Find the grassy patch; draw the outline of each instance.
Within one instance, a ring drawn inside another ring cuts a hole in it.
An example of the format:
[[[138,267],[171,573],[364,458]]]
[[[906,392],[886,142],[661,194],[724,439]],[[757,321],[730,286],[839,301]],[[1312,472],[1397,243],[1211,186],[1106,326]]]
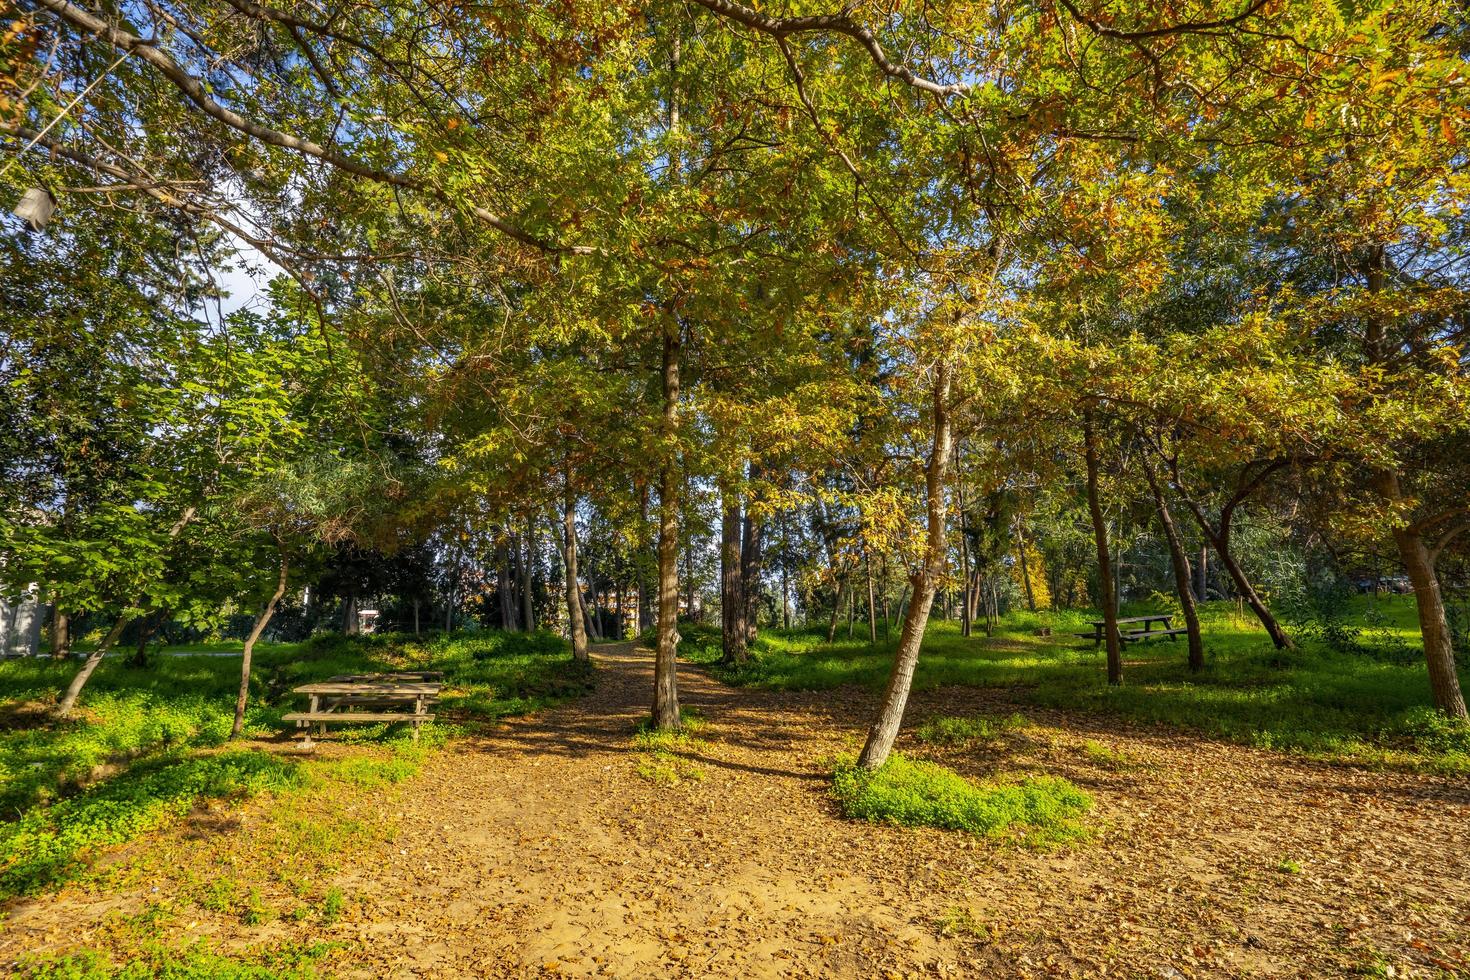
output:
[[[301,705],[291,688],[336,674],[415,669],[444,670],[447,684],[438,712],[455,723],[425,726],[420,746],[407,743],[407,726],[370,725],[334,730],[333,740],[361,747],[342,759],[306,762],[253,749],[217,752],[228,736],[239,679],[239,659],[215,656],[160,656],[147,668],[132,668],[115,656],[103,661],[83,695],[78,719],[57,723],[48,713],[57,692],[79,665],[36,658],[0,663],[0,897],[34,892],[67,880],[99,849],[125,843],[173,821],[208,799],[249,797],[265,791],[294,795],[327,779],[342,791],[368,792],[409,778],[457,725],[471,725],[542,708],[590,690],[592,670],[572,660],[565,642],[550,634],[485,632],[418,640],[407,636],[321,637],[307,643],[261,647],[253,665],[246,732],[259,737],[283,732],[280,715]],[[327,820],[302,821],[302,835],[355,821],[348,806]]]
[[[991,938],[990,929],[982,922],[976,919],[969,909],[953,906],[935,920],[934,926],[942,937],[960,937],[985,941]]]
[[[1029,720],[1017,712],[1005,717],[997,718],[983,715],[965,716],[944,716],[931,719],[919,727],[915,734],[920,741],[930,745],[956,747],[994,739],[1002,735],[1029,727]]]
[[[27,980],[146,980],[163,976],[171,980],[312,980],[323,975],[316,966],[334,948],[329,944],[300,945],[289,944],[266,947],[238,956],[230,956],[210,950],[201,944],[182,949],[172,948],[157,942],[141,944],[125,961],[119,963],[95,951],[87,951],[56,958],[32,957],[19,961],[16,975]]]
[[[1335,651],[1312,638],[1302,638],[1298,652],[1277,652],[1253,618],[1240,616],[1232,603],[1216,602],[1201,606],[1207,665],[1198,675],[1187,670],[1185,642],[1156,641],[1127,648],[1124,685],[1111,689],[1105,682],[1103,652],[1069,634],[1082,631],[1091,613],[1076,611],[1008,614],[992,637],[963,637],[953,622],[931,621],[914,680],[916,690],[948,685],[1009,688],[1037,705],[1096,712],[1183,728],[1256,746],[1361,762],[1470,774],[1470,725],[1438,716],[1430,705],[1427,672],[1422,662]],[[825,642],[825,630],[764,631],[752,648],[751,662],[739,667],[713,663],[710,670],[726,683],[772,689],[821,690],[852,684],[881,689],[892,663],[893,643]],[[1371,615],[1405,636],[1413,632],[1412,597],[1380,597]],[[696,643],[680,654],[709,663],[719,648]],[[1370,614],[1360,602],[1353,614],[1366,620]],[[1470,687],[1470,671],[1461,674]]]
[[[675,731],[662,731],[654,728],[650,719],[640,722],[633,738],[634,747],[641,753],[636,771],[640,777],[661,786],[671,787],[703,780],[703,770],[681,754],[703,749],[706,745],[696,736],[707,724],[696,709],[680,708],[680,728]]]
[[[190,811],[201,798],[253,795],[264,790],[279,790],[300,786],[304,781],[295,763],[261,752],[230,752],[155,765],[140,765],[129,771],[128,778],[111,780],[50,807],[33,809],[16,821],[0,825],[0,896],[31,893],[66,879],[79,866],[83,855],[95,849],[126,842]]]
[[[1032,777],[1013,782],[978,784],[936,763],[912,760],[893,752],[886,764],[872,773],[849,761],[840,762],[834,770],[833,791],[845,816],[855,819],[913,827],[924,826],[963,831],[991,838],[1020,838],[1031,844],[1045,845],[1080,839],[1087,835],[1079,820],[1093,804],[1088,796],[1063,778]]]
[[[1118,770],[1148,768],[1148,763],[1118,747],[1090,739],[1084,741],[1081,746],[1083,755],[1091,762],[1102,767]]]

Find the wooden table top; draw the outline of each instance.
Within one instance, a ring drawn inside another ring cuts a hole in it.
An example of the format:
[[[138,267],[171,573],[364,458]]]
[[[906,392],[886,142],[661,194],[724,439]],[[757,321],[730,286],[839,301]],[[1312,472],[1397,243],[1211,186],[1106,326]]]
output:
[[[1174,614],[1160,614],[1158,615],[1137,616],[1133,617],[1120,618],[1115,621],[1120,624],[1147,622],[1169,622]],[[1106,620],[1094,620],[1088,622],[1092,625],[1099,626],[1106,624]]]
[[[436,695],[441,691],[444,685],[439,682],[388,681],[355,682],[329,681],[303,685],[293,689],[295,693],[306,694],[351,696],[357,695],[414,697]]]

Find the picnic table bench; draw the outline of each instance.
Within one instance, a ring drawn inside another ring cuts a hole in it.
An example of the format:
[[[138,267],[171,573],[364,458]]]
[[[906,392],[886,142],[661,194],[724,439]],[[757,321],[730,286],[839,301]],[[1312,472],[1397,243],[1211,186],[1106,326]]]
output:
[[[1119,635],[1120,642],[1124,644],[1166,637],[1174,642],[1179,635],[1187,633],[1187,629],[1171,627],[1172,614],[1161,614],[1120,618],[1116,622],[1120,628]],[[1101,620],[1089,621],[1093,628],[1092,632],[1081,632],[1074,634],[1080,638],[1094,640],[1094,646],[1100,646],[1105,637],[1106,620]],[[1125,630],[1120,627],[1142,623],[1142,629]],[[1164,628],[1156,630],[1152,628],[1154,623],[1161,623]]]
[[[309,696],[308,711],[287,713],[282,720],[295,723],[305,736],[303,746],[312,746],[311,726],[316,723],[320,734],[325,735],[327,723],[376,723],[406,721],[413,723],[413,740],[418,741],[420,725],[436,717],[427,710],[436,703],[443,684],[443,673],[436,671],[411,671],[392,673],[338,675],[321,682],[310,683],[294,688],[294,692]]]

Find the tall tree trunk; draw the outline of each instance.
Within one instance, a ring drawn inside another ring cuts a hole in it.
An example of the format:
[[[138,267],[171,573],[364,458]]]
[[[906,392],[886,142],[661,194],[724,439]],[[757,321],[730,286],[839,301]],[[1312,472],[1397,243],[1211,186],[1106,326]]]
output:
[[[254,647],[270,620],[287,587],[289,564],[285,551],[281,548],[277,587],[258,616],[244,644],[242,658],[241,679],[235,707],[234,718],[230,738],[236,738],[242,736],[248,697],[253,651]]]
[[[537,556],[536,532],[534,515],[528,510],[525,520],[525,557],[522,569],[521,591],[522,595],[522,611],[524,627],[527,632],[533,632],[538,628],[534,610],[534,578]]]
[[[960,447],[957,442],[954,451],[955,473],[955,485],[960,536],[961,580],[963,584],[963,600],[961,606],[961,632],[964,637],[970,636],[972,631],[973,613],[970,560],[968,546],[968,538],[965,532],[965,515],[966,509],[963,485],[963,470],[960,464]]]
[[[837,626],[841,616],[841,608],[847,598],[849,583],[847,576],[843,576],[839,580],[828,628],[827,643],[831,644],[835,642]]]
[[[354,636],[360,634],[360,618],[358,608],[358,597],[354,588],[348,595],[344,601],[343,611],[342,630],[345,635]]]
[[[1084,456],[1086,465],[1088,506],[1094,531],[1103,614],[1107,662],[1108,684],[1116,686],[1122,683],[1121,641],[1118,630],[1116,597],[1107,527],[1100,502],[1099,485],[1100,460],[1097,435],[1092,417],[1089,413],[1084,416]]]
[[[88,680],[106,654],[116,642],[133,616],[125,611],[118,619],[105,638],[86,660],[71,681],[59,702],[56,711],[57,717],[63,719],[70,717],[80,694]],[[196,514],[196,508],[191,506],[186,508],[170,530],[168,536],[168,542],[175,541]]]
[[[1035,613],[1036,606],[1030,572],[1027,551],[1027,543],[1024,531],[1024,522],[1018,517],[1015,524],[1018,544],[1018,554],[1028,611]]]
[[[654,606],[654,590],[649,586],[645,561],[647,553],[642,551],[649,537],[650,522],[649,517],[649,502],[650,490],[648,482],[644,481],[639,484],[641,551],[637,567],[638,613],[638,630],[641,634],[655,627]]]
[[[581,601],[575,520],[575,497],[569,464],[563,496],[563,546],[564,572],[568,618],[573,657],[578,661],[589,661],[588,644]]]
[[[1459,682],[1453,644],[1434,561],[1421,533],[1407,525],[1395,526],[1392,533],[1406,572],[1414,589],[1416,605],[1429,675],[1432,698],[1437,709],[1450,717],[1467,718],[1467,707]],[[1382,471],[1375,476],[1376,489],[1387,500],[1397,502],[1404,498],[1397,473]]]
[[[877,640],[876,598],[870,557],[865,546],[864,551],[864,564],[867,594],[867,616],[870,638],[870,644],[876,645]]]
[[[727,488],[722,495],[721,548],[721,614],[723,659],[730,663],[743,663],[747,660],[746,606],[743,593],[742,526],[739,496]]]
[[[667,312],[663,341],[663,434],[666,441],[660,476],[658,559],[659,591],[658,633],[655,667],[655,685],[652,721],[657,730],[677,730],[681,725],[677,686],[678,604],[678,565],[680,494],[682,483],[678,470],[679,462],[675,449],[679,426],[681,328],[672,310]]]
[[[70,615],[59,608],[53,608],[51,656],[56,659],[64,659],[70,657],[72,640],[70,625],[71,619]]]
[[[412,600],[414,631],[415,635],[419,636],[421,632],[420,625],[420,615],[421,599],[416,595]]]
[[[947,550],[945,486],[946,473],[952,449],[948,405],[951,385],[949,365],[941,360],[936,366],[932,413],[933,443],[926,467],[927,544],[924,563],[911,577],[914,596],[904,621],[900,640],[877,719],[871,727],[857,764],[864,769],[875,770],[886,762],[899,732],[937,583],[943,575]]]
[[[1146,452],[1141,455],[1143,468],[1169,548],[1175,585],[1188,633],[1188,666],[1193,673],[1203,669],[1204,661],[1201,630],[1192,588],[1192,576],[1184,546],[1151,463]]]
[[[849,588],[847,611],[847,640],[853,640],[854,634],[855,595],[853,590]]]
[[[1195,593],[1198,603],[1208,602],[1208,571],[1209,557],[1208,544],[1202,542],[1200,545],[1198,561],[1195,570]]]
[[[503,630],[510,631],[516,628],[515,617],[514,590],[511,578],[508,544],[503,540],[496,548],[498,584],[497,590]]]
[[[1233,514],[1224,516],[1218,531],[1211,523],[1200,505],[1191,499],[1185,498],[1186,505],[1217,555],[1239,594],[1248,604],[1271,638],[1276,649],[1295,649],[1295,645],[1271,612],[1233,555],[1230,544],[1230,533]]]
[[[150,642],[162,626],[165,618],[168,614],[168,609],[160,609],[140,622],[137,642],[133,656],[127,662],[127,666],[134,668],[142,668],[147,666],[147,649]]]
[[[1385,469],[1374,472],[1371,483],[1386,503],[1401,512],[1393,515],[1394,524],[1392,532],[1402,563],[1413,587],[1434,704],[1443,714],[1459,718],[1467,718],[1467,707],[1460,687],[1452,641],[1433,556],[1420,530],[1403,521],[1404,492],[1398,471]],[[1393,347],[1387,335],[1386,324],[1380,316],[1368,318],[1363,347],[1370,362],[1378,366],[1388,360]],[[1364,265],[1368,292],[1376,295],[1386,288],[1386,263],[1383,247],[1375,247]]]
[[[753,515],[747,499],[742,527],[740,596],[744,607],[741,619],[747,645],[756,639],[758,626],[763,556],[763,524],[759,518]],[[753,475],[757,471],[752,467]]]

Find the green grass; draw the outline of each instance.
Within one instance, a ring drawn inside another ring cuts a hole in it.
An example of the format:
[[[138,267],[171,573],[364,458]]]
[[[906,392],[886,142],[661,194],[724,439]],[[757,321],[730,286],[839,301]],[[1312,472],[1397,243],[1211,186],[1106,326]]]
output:
[[[91,950],[59,957],[30,957],[19,961],[16,976],[28,980],[149,980],[154,977],[172,980],[312,980],[323,975],[315,965],[334,948],[329,944],[271,946],[237,956],[230,956],[210,950],[201,944],[182,949],[173,948],[159,942],[148,942],[137,946],[126,962],[119,963]]]
[[[1087,795],[1066,780],[1053,777],[1029,777],[1010,782],[976,783],[936,763],[909,759],[896,751],[881,768],[871,773],[844,759],[834,769],[833,792],[842,811],[848,818],[913,827],[924,826],[963,831],[990,838],[1018,838],[1032,845],[1047,845],[1082,839],[1088,835],[1080,820],[1093,803]]]
[[[83,695],[78,719],[55,723],[46,712],[78,664],[37,658],[0,663],[0,847],[0,898],[39,891],[73,877],[93,852],[134,839],[185,814],[203,800],[299,791],[323,778],[364,790],[408,779],[456,725],[426,725],[420,746],[409,745],[406,726],[375,725],[333,731],[333,739],[362,745],[362,753],[327,762],[307,762],[254,748],[217,752],[228,736],[239,679],[239,659],[205,656],[158,657],[148,668],[129,668],[118,657],[103,661]],[[552,635],[482,632],[418,642],[406,636],[324,637],[305,644],[262,647],[253,665],[247,732],[268,737],[286,730],[279,717],[300,705],[292,687],[336,674],[414,668],[445,670],[447,684],[438,710],[469,726],[546,707],[591,689],[591,671],[571,659],[565,642]]]
[[[953,622],[931,622],[914,680],[918,690],[947,685],[1010,688],[1027,701],[1044,706],[1097,712],[1181,728],[1264,747],[1359,761],[1470,774],[1470,726],[1443,719],[1431,709],[1426,668],[1420,660],[1336,651],[1308,638],[1297,652],[1277,653],[1253,618],[1239,616],[1231,603],[1210,603],[1201,610],[1208,665],[1199,675],[1187,671],[1185,642],[1156,641],[1127,648],[1124,686],[1106,686],[1103,653],[1069,634],[1086,630],[1087,612],[1011,613],[993,637],[962,637]],[[841,641],[826,645],[823,630],[764,631],[753,646],[751,662],[741,667],[718,664],[718,637],[696,630],[680,651],[728,683],[771,689],[820,690],[851,684],[881,689],[892,662],[893,644]],[[1393,596],[1376,600],[1378,633],[1402,639],[1417,636],[1412,597]],[[1351,609],[1366,620],[1361,596]],[[1051,628],[1052,636],[1037,636],[1040,628]]]
[[[992,740],[1005,734],[1029,727],[1029,721],[1017,712],[1006,717],[996,718],[982,715],[968,716],[943,716],[931,719],[919,727],[915,734],[920,741],[930,745],[945,746],[967,746],[979,742]]]

